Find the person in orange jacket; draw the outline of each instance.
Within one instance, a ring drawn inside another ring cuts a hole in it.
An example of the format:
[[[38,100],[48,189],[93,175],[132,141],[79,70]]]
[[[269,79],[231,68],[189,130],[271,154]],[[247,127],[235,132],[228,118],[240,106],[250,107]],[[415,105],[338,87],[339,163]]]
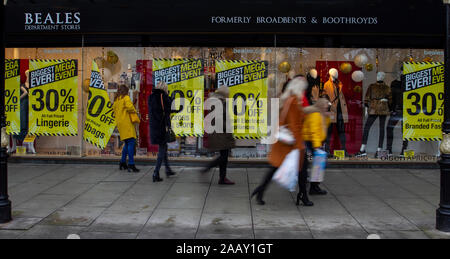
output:
[[[314,154],[314,151],[322,148],[323,143],[326,139],[327,135],[327,130],[330,124],[330,120],[329,111],[331,104],[327,98],[321,98],[317,101],[316,105],[321,111],[312,113],[306,115],[303,126],[303,137],[307,150]],[[311,181],[309,195],[324,195],[328,193],[319,187],[320,183]],[[308,160],[306,155],[303,162],[302,174],[306,174],[309,165]]]

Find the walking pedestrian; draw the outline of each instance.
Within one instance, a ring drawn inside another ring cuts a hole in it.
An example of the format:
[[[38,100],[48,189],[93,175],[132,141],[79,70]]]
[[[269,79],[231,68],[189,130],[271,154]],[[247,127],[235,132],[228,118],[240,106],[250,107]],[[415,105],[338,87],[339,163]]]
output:
[[[223,127],[222,132],[214,132],[208,135],[208,150],[212,152],[219,152],[220,156],[208,164],[206,168],[201,171],[205,173],[214,167],[219,166],[219,180],[218,184],[225,185],[231,185],[236,184],[230,180],[226,177],[228,160],[229,155],[230,151],[235,145],[235,141],[232,134],[226,132],[227,118],[227,109],[226,100],[229,96],[229,87],[223,86],[210,95],[209,98],[215,98],[219,100],[222,106],[223,113],[222,118],[216,118],[216,124],[218,119],[222,119],[223,123]]]
[[[302,106],[305,91],[308,85],[307,80],[303,77],[296,77],[287,83],[285,90],[280,97],[280,107],[282,112],[285,108],[287,111],[286,116],[280,118],[279,125],[281,126],[285,125],[289,129],[296,141],[295,145],[290,145],[279,141],[274,144],[268,158],[271,167],[265,176],[262,182],[252,193],[252,197],[256,195],[256,200],[259,205],[264,205],[263,196],[266,189],[278,168],[281,166],[286,156],[295,149],[300,150],[300,155],[299,159],[300,163],[299,172],[303,165],[305,150],[302,131],[303,127],[304,114]],[[310,206],[314,205],[309,201],[306,190],[307,175],[303,175],[299,174],[299,183],[302,195],[301,200],[305,206]]]
[[[124,169],[129,171],[127,172],[139,172],[140,170],[136,168],[134,159],[136,142],[136,129],[134,123],[138,123],[138,119],[137,112],[129,96],[129,88],[124,85],[120,85],[116,93],[114,100],[113,108],[115,115],[117,126],[119,132],[120,138],[124,143],[122,153],[122,157],[120,161],[119,168],[120,170]],[[127,162],[127,155],[128,157],[128,165]]]
[[[167,154],[168,148],[169,130],[171,127],[170,115],[171,111],[171,105],[172,101],[168,94],[168,85],[164,82],[159,82],[157,86],[152,90],[152,94],[148,98],[150,135],[151,143],[159,146],[157,161],[153,175],[153,182],[158,182],[163,181],[159,173],[163,162],[166,170],[165,172],[167,177],[175,175],[175,172],[170,168]]]
[[[303,136],[305,143],[307,151],[314,155],[315,151],[318,151],[323,145],[323,143],[326,139],[328,127],[330,123],[330,119],[328,113],[331,104],[328,99],[324,98],[320,98],[314,105],[321,111],[311,113],[306,115],[303,126]],[[309,195],[325,195],[328,193],[319,187],[320,182],[310,182],[310,188]],[[305,155],[303,163],[303,167],[300,174],[304,174],[308,175],[309,160]],[[297,199],[297,204],[299,204],[301,193],[299,192]]]

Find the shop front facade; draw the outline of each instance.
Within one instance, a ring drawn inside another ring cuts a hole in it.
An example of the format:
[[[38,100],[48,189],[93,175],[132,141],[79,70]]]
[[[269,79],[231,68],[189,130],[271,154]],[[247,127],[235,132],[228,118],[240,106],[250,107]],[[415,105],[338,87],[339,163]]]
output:
[[[231,1],[221,3],[174,1],[130,1],[123,3],[112,1],[81,1],[77,6],[69,1],[59,6],[47,1],[34,4],[28,1],[8,1],[4,26],[6,34],[6,67],[7,78],[5,98],[9,133],[17,148],[10,147],[13,159],[119,159],[122,145],[110,106],[119,85],[126,84],[141,121],[136,127],[137,143],[136,154],[138,161],[154,161],[158,146],[151,143],[147,100],[158,81],[166,81],[173,99],[184,97],[187,102],[175,101],[172,120],[177,140],[169,145],[169,156],[180,161],[198,161],[216,155],[208,151],[208,140],[205,129],[209,111],[205,105],[210,93],[222,86],[230,87],[231,113],[236,146],[231,153],[232,161],[255,163],[265,163],[270,147],[266,140],[274,121],[273,107],[285,81],[297,74],[309,76],[312,95],[311,101],[325,94],[330,69],[336,69],[341,87],[338,91],[341,108],[336,116],[346,118],[333,124],[326,146],[336,163],[360,164],[369,163],[435,163],[439,156],[439,142],[442,138],[443,107],[444,9],[442,1],[367,1],[363,3],[351,1],[312,3],[308,1]],[[29,99],[22,101],[20,89],[28,81]]]

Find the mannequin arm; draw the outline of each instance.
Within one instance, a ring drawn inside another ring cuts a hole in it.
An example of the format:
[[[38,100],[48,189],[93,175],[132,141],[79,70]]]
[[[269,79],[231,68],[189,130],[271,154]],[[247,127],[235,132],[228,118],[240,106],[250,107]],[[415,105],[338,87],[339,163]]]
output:
[[[22,99],[28,95],[28,89],[24,88],[26,87],[21,86],[21,90],[22,88],[23,93],[20,97],[20,99]]]

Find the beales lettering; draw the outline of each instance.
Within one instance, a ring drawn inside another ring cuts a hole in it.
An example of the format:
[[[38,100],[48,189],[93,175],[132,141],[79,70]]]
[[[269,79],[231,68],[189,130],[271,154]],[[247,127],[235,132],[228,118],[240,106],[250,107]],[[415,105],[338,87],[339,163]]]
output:
[[[80,30],[81,16],[80,12],[58,12],[54,13],[44,12],[36,12],[32,13],[24,13],[25,25],[25,30]]]

